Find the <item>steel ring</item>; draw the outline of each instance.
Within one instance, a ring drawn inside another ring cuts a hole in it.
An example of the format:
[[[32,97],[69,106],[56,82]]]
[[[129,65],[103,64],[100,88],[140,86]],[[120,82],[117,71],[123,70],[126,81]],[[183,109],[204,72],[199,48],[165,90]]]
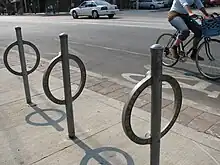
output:
[[[8,60],[8,56],[9,52],[14,46],[18,45],[17,41],[14,42],[6,48],[5,53],[4,51],[3,59],[5,67],[12,73],[19,76],[22,76],[22,72],[18,72],[12,69],[9,65]],[[27,71],[27,74],[29,74],[35,71],[39,65],[40,61],[40,53],[37,47],[32,43],[28,41],[24,41],[23,39],[23,45],[27,45],[31,47],[36,53],[36,62],[33,68]]]
[[[43,87],[45,95],[53,102],[60,105],[65,104],[65,100],[59,99],[54,96],[51,92],[49,85],[49,79],[51,72],[56,64],[62,60],[61,54],[60,54],[52,60],[45,72],[43,76]],[[76,62],[79,67],[81,76],[80,83],[78,88],[77,91],[73,97],[72,95],[72,101],[73,101],[78,98],[79,94],[80,95],[84,88],[86,81],[86,70],[84,65],[80,58],[74,55],[70,54],[69,55],[69,59],[71,59]]]
[[[125,104],[122,113],[122,126],[124,131],[126,135],[129,139],[137,144],[142,145],[151,144],[152,142],[152,137],[146,138],[139,137],[139,136],[135,134],[135,131],[133,131],[132,124],[132,111],[135,103],[138,98],[143,91],[148,87],[152,85],[152,77],[150,78],[145,78],[135,85],[131,92],[127,102]],[[177,80],[174,78],[168,75],[162,75],[161,79],[162,83],[163,81],[168,82],[171,86],[173,90],[174,94],[174,105],[173,109],[175,110],[172,118],[168,125],[162,130],[161,134],[161,138],[166,135],[173,126],[175,123],[179,115],[181,109],[182,103],[182,91],[180,86]]]

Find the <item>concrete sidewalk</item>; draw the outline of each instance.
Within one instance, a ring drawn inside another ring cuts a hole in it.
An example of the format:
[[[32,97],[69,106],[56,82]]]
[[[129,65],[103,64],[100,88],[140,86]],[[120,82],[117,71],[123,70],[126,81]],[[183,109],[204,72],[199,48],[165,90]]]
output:
[[[39,68],[33,73],[29,77],[32,99],[36,106],[32,107],[26,105],[24,98],[24,94],[22,78],[13,75],[5,69],[1,58],[0,63],[0,73],[1,77],[0,82],[0,142],[2,146],[0,149],[0,164],[3,165],[67,165],[91,165],[102,164],[106,165],[110,164],[115,165],[146,165],[150,164],[149,160],[150,154],[149,146],[139,146],[130,141],[125,135],[122,129],[121,122],[121,114],[124,103],[105,95],[93,91],[88,88],[88,81],[86,88],[78,99],[73,104],[77,139],[74,141],[68,139],[65,112],[65,107],[54,104],[46,98],[43,92],[42,85],[42,77],[46,60],[42,59]],[[220,165],[220,139],[180,124],[176,123],[170,132],[162,138],[161,145],[161,165]],[[139,108],[135,108],[133,116],[133,125],[138,134],[144,135],[149,129],[150,113]],[[61,70],[57,69],[53,74],[50,80],[50,86],[55,96],[63,98],[63,93],[62,80],[57,76]],[[19,61],[16,54],[12,52],[10,62],[14,68],[19,69]],[[162,124],[163,126],[169,122],[166,118],[162,118]],[[29,65],[33,64],[33,58],[31,61],[29,54],[27,60]],[[76,89],[76,84],[73,82],[72,89]],[[73,75],[79,75],[75,69]],[[104,86],[102,92],[106,92]],[[186,108],[185,104],[182,109]]]

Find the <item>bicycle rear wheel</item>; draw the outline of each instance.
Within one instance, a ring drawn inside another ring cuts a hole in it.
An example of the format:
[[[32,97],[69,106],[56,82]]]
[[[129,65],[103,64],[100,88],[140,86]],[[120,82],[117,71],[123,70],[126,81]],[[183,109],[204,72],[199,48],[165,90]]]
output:
[[[131,141],[136,142],[134,143],[142,145],[151,144],[151,137],[145,138],[140,137],[134,133],[134,132],[131,125],[132,121],[132,114],[131,114],[135,103],[138,98],[143,91],[148,87],[152,85],[152,78],[148,79],[144,78],[146,79],[142,79],[133,89],[130,94],[128,101],[125,103],[122,114],[122,123],[123,129],[125,133]],[[162,81],[168,82],[171,86],[174,93],[174,113],[170,122],[163,130],[161,133],[161,138],[170,130],[176,121],[180,112],[181,107],[182,103],[182,92],[179,84],[176,79],[168,75],[162,75]]]
[[[196,65],[199,71],[202,75],[208,79],[213,80],[215,80],[220,79],[220,57],[219,52],[220,40],[207,38],[203,43],[202,42],[198,48],[198,53],[196,57]],[[198,59],[198,55],[204,58],[204,61],[199,61]]]
[[[172,57],[170,52],[169,50],[170,48],[173,44],[176,38],[175,35],[169,33],[165,33],[160,36],[158,38],[156,42],[156,44],[159,44],[164,47],[163,57],[163,61],[162,62],[164,66],[171,67],[175,65],[178,61],[179,60]]]

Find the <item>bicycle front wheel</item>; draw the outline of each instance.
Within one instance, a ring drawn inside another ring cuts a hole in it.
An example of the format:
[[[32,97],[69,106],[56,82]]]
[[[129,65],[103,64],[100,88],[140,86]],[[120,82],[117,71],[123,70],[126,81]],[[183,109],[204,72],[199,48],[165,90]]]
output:
[[[163,61],[162,62],[164,66],[171,67],[175,65],[178,61],[178,59],[173,58],[169,50],[173,44],[176,38],[175,35],[169,33],[165,33],[160,36],[158,38],[156,42],[156,44],[159,44],[164,47],[163,57]]]
[[[152,79],[145,79],[147,78],[143,79],[135,86],[131,92],[130,96],[127,102],[125,103],[122,114],[122,123],[123,129],[125,133],[128,137],[129,139],[137,144],[143,145],[150,144],[151,144],[151,137],[142,138],[135,134],[133,130],[131,125],[132,121],[131,122],[132,116],[132,111],[134,107],[134,105],[138,98],[144,90],[148,87],[152,85]],[[182,103],[182,92],[179,84],[176,79],[168,75],[162,75],[162,81],[167,82],[170,84],[174,93],[174,104],[173,108],[174,112],[170,122],[163,130],[161,133],[161,138],[170,130],[176,121],[180,112],[181,107]]]
[[[196,57],[196,65],[199,71],[202,75],[208,79],[213,80],[215,80],[220,79],[220,57],[219,52],[220,40],[214,39],[204,39],[206,40],[202,43],[200,45],[198,48],[198,53]],[[199,61],[198,59],[198,55],[204,58],[204,61]]]

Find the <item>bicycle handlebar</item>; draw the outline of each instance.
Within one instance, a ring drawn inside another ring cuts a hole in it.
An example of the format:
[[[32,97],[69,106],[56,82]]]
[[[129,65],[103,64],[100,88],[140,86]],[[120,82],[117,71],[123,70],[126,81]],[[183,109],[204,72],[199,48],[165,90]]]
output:
[[[204,17],[201,15],[195,14],[191,17],[193,18],[193,16],[195,20],[196,19],[204,20]],[[214,19],[217,17],[218,17],[220,16],[220,14],[219,14],[215,12],[214,11],[211,15],[210,13],[210,17]],[[216,17],[215,17],[215,16],[216,16]]]

